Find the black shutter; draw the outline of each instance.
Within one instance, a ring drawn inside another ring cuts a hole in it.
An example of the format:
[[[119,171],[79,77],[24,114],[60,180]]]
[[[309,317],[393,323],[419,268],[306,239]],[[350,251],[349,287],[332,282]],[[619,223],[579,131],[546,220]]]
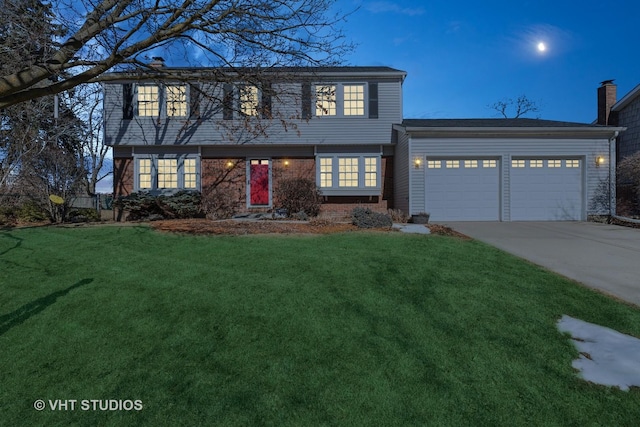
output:
[[[123,93],[123,120],[129,120],[133,119],[133,86],[130,82],[122,85]]]
[[[272,83],[265,83],[262,88],[261,101],[261,113],[263,119],[272,119]]]
[[[374,119],[378,119],[378,83],[369,83],[368,87],[369,103],[369,118]]]
[[[196,119],[200,118],[200,102],[201,94],[200,89],[198,84],[193,83],[189,85],[190,87],[190,112],[189,117],[192,119]]]
[[[233,120],[233,84],[224,84],[223,93],[223,120]]]
[[[301,111],[302,119],[311,119],[312,115],[311,110],[312,112],[311,103],[312,105],[311,88],[311,82],[304,82],[302,85],[302,102]]]

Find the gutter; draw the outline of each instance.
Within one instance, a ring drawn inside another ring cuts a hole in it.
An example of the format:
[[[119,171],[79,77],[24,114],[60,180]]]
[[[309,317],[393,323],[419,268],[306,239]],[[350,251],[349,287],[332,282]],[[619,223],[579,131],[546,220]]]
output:
[[[617,185],[616,173],[617,161],[615,148],[617,143],[617,138],[620,132],[621,131],[616,130],[613,136],[609,138],[608,142],[609,146],[609,177],[608,175],[609,183],[609,215],[615,218],[617,211],[617,207],[616,203],[617,197],[617,190],[616,183]]]

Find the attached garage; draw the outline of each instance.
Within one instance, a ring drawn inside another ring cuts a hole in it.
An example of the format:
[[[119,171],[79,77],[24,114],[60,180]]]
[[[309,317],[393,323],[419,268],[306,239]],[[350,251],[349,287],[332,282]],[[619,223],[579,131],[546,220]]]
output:
[[[483,220],[494,221],[500,219],[500,200],[499,193],[500,187],[499,160],[495,159],[467,158],[427,158],[426,165],[426,201],[432,208],[430,212],[431,220],[450,220],[454,221],[475,220]]]
[[[581,163],[580,159],[557,158],[551,159],[529,158],[515,158],[511,160],[510,181],[511,221],[534,220],[540,221],[577,220],[583,220],[583,181]]]
[[[611,213],[615,206],[615,168],[615,140],[619,132],[625,129],[597,125],[529,119],[408,119],[394,127],[397,142],[395,164],[396,198],[394,206],[412,215],[423,212],[430,213],[432,221],[550,221],[585,220],[591,215],[606,215]],[[611,205],[592,202],[596,197],[601,201],[603,190]],[[408,185],[409,191],[403,191],[403,185]]]

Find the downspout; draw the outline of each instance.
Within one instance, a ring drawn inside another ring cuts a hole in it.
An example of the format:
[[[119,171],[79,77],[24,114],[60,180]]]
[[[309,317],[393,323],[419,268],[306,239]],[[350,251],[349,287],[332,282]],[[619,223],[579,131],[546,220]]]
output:
[[[617,138],[619,134],[619,131],[615,131],[613,137],[609,138],[609,206],[609,218],[613,218],[617,215],[616,196],[616,176],[615,172],[616,168],[616,151],[615,147],[617,142]]]

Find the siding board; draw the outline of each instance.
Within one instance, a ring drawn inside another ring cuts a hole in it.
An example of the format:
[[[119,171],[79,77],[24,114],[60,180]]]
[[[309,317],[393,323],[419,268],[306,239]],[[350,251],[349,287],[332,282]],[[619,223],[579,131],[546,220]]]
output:
[[[577,138],[573,139],[535,138],[505,138],[501,139],[489,138],[418,138],[412,137],[411,144],[410,160],[416,157],[456,157],[461,158],[479,156],[498,157],[502,164],[502,186],[500,190],[502,203],[502,218],[507,221],[511,220],[510,203],[510,184],[509,165],[512,157],[537,157],[545,159],[557,157],[562,158],[568,157],[581,159],[584,172],[584,199],[586,215],[600,214],[605,213],[590,209],[590,202],[595,196],[601,183],[607,181],[611,160],[609,143],[608,139],[591,139]],[[412,169],[411,176],[411,214],[417,213],[420,209],[424,209],[425,190],[424,185],[424,169]],[[606,157],[606,163],[597,168],[594,161],[598,155]]]
[[[390,136],[392,125],[402,122],[401,85],[400,80],[378,82],[378,118],[358,117],[314,117],[308,120],[301,119],[302,84],[282,83],[273,85],[274,93],[272,104],[275,120],[262,120],[258,118],[248,122],[241,120],[222,120],[229,117],[229,111],[224,112],[218,103],[224,98],[220,85],[203,85],[202,90],[207,96],[203,95],[200,106],[201,120],[188,120],[184,118],[155,118],[134,116],[132,120],[122,120],[122,84],[105,84],[105,139],[109,145],[204,145],[214,145],[234,143],[299,145],[345,144],[378,144],[391,145]]]

